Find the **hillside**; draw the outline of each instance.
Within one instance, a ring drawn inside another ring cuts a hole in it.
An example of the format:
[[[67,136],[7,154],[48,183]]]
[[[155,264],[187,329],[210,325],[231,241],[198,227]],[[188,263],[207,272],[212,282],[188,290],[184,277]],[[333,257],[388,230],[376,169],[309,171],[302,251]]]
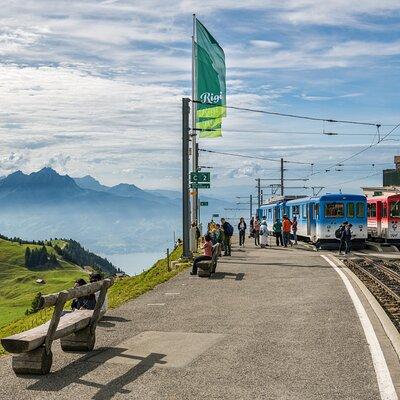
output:
[[[0,181],[0,231],[9,236],[16,236],[32,239],[39,237],[71,237],[95,251],[105,254],[153,250],[154,246],[165,249],[170,242],[171,232],[179,229],[179,208],[167,199],[152,195],[133,185],[119,185],[110,188],[103,186],[91,177],[86,177],[76,181],[67,175],[61,175],[49,167],[27,175],[20,171],[11,174]],[[154,227],[157,224],[170,227],[164,234],[154,236]],[[79,186],[77,182],[84,186]]]
[[[33,299],[36,293],[41,292],[47,294],[67,288],[72,287],[76,279],[81,278],[88,278],[88,273],[74,263],[63,260],[58,257],[58,266],[33,269],[28,269],[25,265],[25,256],[26,248],[35,249],[41,249],[41,245],[26,244],[0,239],[0,327],[5,325],[18,318],[22,317],[30,306]],[[51,246],[45,246],[48,254],[56,254],[54,250]],[[47,283],[43,284],[35,283],[37,279],[42,279]]]

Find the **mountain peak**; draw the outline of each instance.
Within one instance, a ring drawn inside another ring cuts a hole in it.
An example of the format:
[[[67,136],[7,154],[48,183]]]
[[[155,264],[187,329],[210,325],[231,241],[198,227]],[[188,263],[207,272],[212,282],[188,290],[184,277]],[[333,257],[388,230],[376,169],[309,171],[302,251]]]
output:
[[[74,181],[74,180],[67,175],[60,175],[53,169],[49,167],[45,167],[40,170],[27,175],[20,171],[17,171],[9,175],[1,180],[0,188],[5,189],[13,189],[33,191],[66,191],[64,190],[73,191],[80,190]]]
[[[44,167],[40,170],[31,174],[37,174],[51,176],[61,176],[55,170],[50,167],[46,166],[47,167]]]

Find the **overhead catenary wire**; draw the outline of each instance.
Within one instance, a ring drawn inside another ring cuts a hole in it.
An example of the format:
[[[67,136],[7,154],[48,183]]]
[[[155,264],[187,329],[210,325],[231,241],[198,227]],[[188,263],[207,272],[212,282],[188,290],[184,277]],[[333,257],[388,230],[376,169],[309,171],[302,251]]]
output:
[[[245,111],[264,114],[277,116],[308,120],[315,121],[319,121],[333,123],[351,124],[369,126],[379,127],[384,126],[391,127],[396,125],[391,124],[387,124],[368,122],[357,121],[347,120],[341,120],[329,118],[321,118],[302,115],[285,113],[276,112],[257,109],[248,108],[246,107],[230,106],[199,101],[200,100],[192,100],[193,103],[216,107],[216,106],[221,107],[228,109],[232,109],[241,111]]]
[[[336,163],[332,164],[324,170],[322,170],[316,171],[306,176],[307,177],[308,177],[329,171],[330,169],[346,162],[354,158],[368,150],[380,144],[396,130],[400,127],[400,123],[399,123],[393,127],[390,131],[383,136],[376,142],[369,145],[360,150],[345,158]]]
[[[218,154],[231,156],[244,158],[255,159],[274,162],[281,162],[280,159],[276,159],[258,156],[254,156],[235,153],[225,152],[213,150],[199,148],[198,150],[204,152]],[[297,164],[304,165],[311,165],[311,163],[303,162],[288,160],[284,160],[285,163]]]

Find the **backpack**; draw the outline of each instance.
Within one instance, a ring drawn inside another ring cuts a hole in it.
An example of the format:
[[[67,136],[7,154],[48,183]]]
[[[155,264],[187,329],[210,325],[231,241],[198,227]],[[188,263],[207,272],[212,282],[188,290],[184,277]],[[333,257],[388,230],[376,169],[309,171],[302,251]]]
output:
[[[234,231],[234,229],[231,224],[230,225],[227,221],[225,228],[225,232],[227,236],[232,236]]]
[[[335,231],[335,236],[338,240],[339,239],[341,238],[342,230],[343,229],[339,228]]]

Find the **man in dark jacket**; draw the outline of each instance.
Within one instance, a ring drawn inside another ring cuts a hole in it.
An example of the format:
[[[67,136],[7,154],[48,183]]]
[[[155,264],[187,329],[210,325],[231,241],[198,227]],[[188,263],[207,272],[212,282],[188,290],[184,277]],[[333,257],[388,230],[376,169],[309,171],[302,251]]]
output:
[[[343,249],[347,255],[347,248],[349,247],[348,243],[350,242],[351,238],[351,232],[348,228],[349,223],[346,221],[341,224],[341,225],[338,230],[340,235],[339,254],[342,254]],[[350,238],[349,240],[348,236],[350,232]]]
[[[224,255],[227,256],[231,256],[231,238],[233,234],[233,228],[223,217],[221,220],[221,226],[223,230],[224,234],[224,248],[225,252]]]
[[[239,246],[244,246],[245,240],[246,231],[247,227],[246,222],[245,222],[243,217],[241,217],[239,223],[238,222],[239,240]]]

